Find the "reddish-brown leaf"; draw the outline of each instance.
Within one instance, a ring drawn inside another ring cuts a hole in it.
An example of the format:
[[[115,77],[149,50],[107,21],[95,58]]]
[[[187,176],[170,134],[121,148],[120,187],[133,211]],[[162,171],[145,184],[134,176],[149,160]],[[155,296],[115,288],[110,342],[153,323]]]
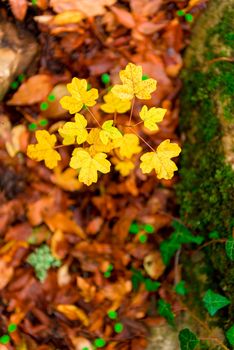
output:
[[[27,12],[28,4],[27,0],[9,0],[10,6],[13,13],[16,18],[21,21],[25,18],[26,12]]]

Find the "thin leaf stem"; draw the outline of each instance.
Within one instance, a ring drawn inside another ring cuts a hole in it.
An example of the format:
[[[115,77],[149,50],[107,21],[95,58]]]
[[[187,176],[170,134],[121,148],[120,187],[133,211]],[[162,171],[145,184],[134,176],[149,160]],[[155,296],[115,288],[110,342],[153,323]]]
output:
[[[101,124],[99,122],[96,118],[92,111],[90,110],[92,109],[90,109],[86,106],[87,109],[93,118],[101,129]]]
[[[134,96],[132,101],[130,115],[129,119],[128,124],[131,125],[132,115],[133,117],[133,111],[135,103],[135,96]]]
[[[135,131],[132,127],[133,126],[128,126],[128,128],[130,128],[133,132],[135,134],[150,148],[153,152],[155,152],[154,148],[142,137],[136,132]]]

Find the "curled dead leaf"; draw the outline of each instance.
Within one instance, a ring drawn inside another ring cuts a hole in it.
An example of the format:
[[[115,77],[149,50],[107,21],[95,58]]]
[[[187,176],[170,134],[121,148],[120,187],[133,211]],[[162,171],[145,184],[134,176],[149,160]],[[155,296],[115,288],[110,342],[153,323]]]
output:
[[[61,304],[56,307],[57,311],[58,311],[63,314],[69,319],[73,321],[75,320],[79,320],[86,326],[90,325],[89,324],[89,320],[88,317],[84,311],[80,308],[79,308],[74,305]]]
[[[14,271],[13,267],[8,264],[7,263],[7,262],[2,259],[0,261],[0,277],[1,275],[0,282],[0,290],[4,288],[8,284],[11,279],[13,275]]]
[[[144,268],[148,275],[153,279],[158,279],[164,272],[166,267],[163,262],[161,256],[160,252],[156,251],[149,254],[144,258],[144,263],[143,261]]]
[[[83,278],[78,276],[77,279],[77,285],[81,291],[81,294],[85,301],[86,302],[90,302],[94,297],[96,292],[96,288],[95,286],[90,284]]]

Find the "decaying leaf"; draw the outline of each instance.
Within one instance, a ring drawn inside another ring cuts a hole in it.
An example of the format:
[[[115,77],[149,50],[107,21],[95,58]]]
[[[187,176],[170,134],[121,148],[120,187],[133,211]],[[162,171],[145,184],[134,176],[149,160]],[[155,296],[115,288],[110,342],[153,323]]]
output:
[[[86,326],[90,325],[89,324],[89,320],[88,317],[82,309],[77,307],[78,306],[73,305],[61,304],[56,307],[57,310],[63,314],[70,320],[74,321],[75,320],[79,320]]]
[[[28,5],[27,0],[9,0],[10,6],[13,13],[17,20],[23,21],[25,17],[27,11]]]
[[[156,251],[147,255],[144,259],[144,268],[148,275],[153,279],[157,280],[164,272],[166,267],[163,262],[161,256],[160,252]]]
[[[27,105],[32,105],[43,101],[46,100],[46,99],[53,87],[52,82],[51,76],[49,75],[43,74],[39,74],[31,77],[22,84],[17,91],[13,96],[7,103],[9,104],[7,105],[20,105],[18,106]]]

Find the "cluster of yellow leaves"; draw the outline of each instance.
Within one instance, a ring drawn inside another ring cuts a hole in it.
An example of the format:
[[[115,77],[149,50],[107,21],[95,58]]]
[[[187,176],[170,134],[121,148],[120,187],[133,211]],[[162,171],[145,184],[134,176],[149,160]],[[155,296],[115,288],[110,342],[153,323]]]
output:
[[[98,98],[98,90],[93,88],[88,90],[88,85],[85,79],[73,78],[71,83],[66,86],[71,96],[65,96],[60,100],[61,106],[71,114],[75,114],[74,121],[65,122],[58,130],[63,145],[81,145],[84,147],[78,147],[74,148],[70,161],[70,170],[77,172],[79,183],[83,183],[89,186],[98,181],[98,172],[105,174],[110,173],[111,161],[122,176],[127,176],[134,168],[137,161],[137,156],[142,150],[140,143],[140,139],[144,141],[142,137],[139,138],[133,124],[131,124],[132,110],[135,98],[147,100],[156,89],[157,82],[153,79],[142,80],[142,68],[130,62],[124,70],[120,71],[120,79],[122,83],[114,86],[103,98],[105,102],[99,107],[103,112],[114,115],[100,124],[89,108],[95,105]],[[149,173],[154,169],[158,178],[171,179],[177,169],[176,164],[170,159],[178,156],[181,150],[179,146],[169,140],[164,140],[155,151],[149,152],[143,154],[140,158],[141,162],[140,167],[143,173]],[[28,146],[27,154],[32,159],[38,161],[44,160],[47,167],[51,169],[56,167],[58,162],[61,158],[60,154],[55,150],[55,145],[57,137],[44,130],[40,130],[36,132],[37,144]],[[143,105],[139,114],[141,120],[138,124],[143,123],[146,128],[152,131],[158,131],[158,125],[163,119],[166,113],[166,109],[153,107],[149,108],[145,105]],[[128,124],[124,125],[117,123],[117,114],[125,113],[131,109],[131,113]],[[89,112],[97,126],[88,128],[88,122],[84,115],[79,112],[84,108],[85,113]],[[110,154],[110,160],[107,159]],[[60,174],[61,180],[63,175]],[[132,134],[129,130],[133,130]],[[128,132],[125,131],[127,127]]]

